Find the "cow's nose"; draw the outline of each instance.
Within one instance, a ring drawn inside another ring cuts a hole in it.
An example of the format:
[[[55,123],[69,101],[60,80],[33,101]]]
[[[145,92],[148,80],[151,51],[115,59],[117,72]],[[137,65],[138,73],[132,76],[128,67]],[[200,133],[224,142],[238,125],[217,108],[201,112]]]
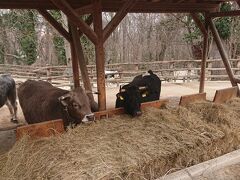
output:
[[[143,114],[142,113],[141,111],[137,111],[135,114],[135,116],[139,116]]]
[[[91,114],[86,115],[86,117],[88,120],[89,121],[94,121],[95,119],[95,115],[93,113]]]
[[[87,122],[96,120],[95,119],[95,115],[93,113],[85,115],[83,119],[82,118],[82,122],[86,123]]]

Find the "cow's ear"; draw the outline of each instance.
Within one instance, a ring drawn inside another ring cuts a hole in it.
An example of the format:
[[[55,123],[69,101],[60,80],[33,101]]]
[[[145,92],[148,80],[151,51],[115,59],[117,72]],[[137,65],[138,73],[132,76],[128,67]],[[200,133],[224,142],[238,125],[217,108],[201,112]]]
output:
[[[63,106],[67,106],[71,96],[69,93],[66,94],[58,98],[61,103]]]
[[[141,93],[142,97],[146,97],[148,95],[148,91],[143,92],[142,95]]]
[[[119,100],[124,100],[124,98],[119,92],[117,95],[117,98],[121,99]]]

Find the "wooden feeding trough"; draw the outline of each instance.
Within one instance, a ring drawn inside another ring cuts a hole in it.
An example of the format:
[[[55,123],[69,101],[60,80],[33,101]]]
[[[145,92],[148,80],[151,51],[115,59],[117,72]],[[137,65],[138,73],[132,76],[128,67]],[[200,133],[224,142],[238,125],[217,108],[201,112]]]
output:
[[[49,121],[33,124],[22,126],[17,128],[16,131],[16,138],[17,140],[21,138],[22,136],[27,135],[28,135],[33,138],[42,137],[46,137],[54,135],[63,133],[65,131],[64,129],[63,120],[61,119],[57,119],[59,120],[55,120]]]
[[[218,103],[223,103],[232,98],[234,98],[238,96],[238,86],[233,86],[235,87],[228,88],[217,90],[216,91],[213,101],[213,102]]]
[[[113,115],[117,115],[124,114],[124,109],[122,108],[114,108],[116,109],[111,109],[103,111],[93,113],[95,114],[96,121],[97,120],[99,120],[105,118],[109,118],[113,116]],[[141,109],[143,109],[147,107],[152,107],[159,108],[165,105],[166,105],[166,102],[167,104],[169,100],[165,99],[161,100],[159,100],[150,102],[142,103],[141,105]]]
[[[181,96],[180,100],[179,105],[183,106],[193,102],[200,101],[206,101],[206,93],[196,93],[198,94],[194,94]]]
[[[33,138],[43,137],[47,137],[65,132],[63,122],[64,121],[60,119],[58,120],[47,121],[45,122],[28,125],[22,126],[17,128],[16,131],[16,138],[17,140],[21,138],[24,135],[28,135]],[[119,108],[115,109],[111,109],[104,111],[96,112],[94,113],[97,121],[103,118],[108,118],[114,116],[112,115],[117,115],[124,114],[124,109],[122,108]],[[152,107],[159,108],[165,105],[168,101],[169,100],[158,100],[160,101],[156,101],[144,103],[143,102],[141,108]]]

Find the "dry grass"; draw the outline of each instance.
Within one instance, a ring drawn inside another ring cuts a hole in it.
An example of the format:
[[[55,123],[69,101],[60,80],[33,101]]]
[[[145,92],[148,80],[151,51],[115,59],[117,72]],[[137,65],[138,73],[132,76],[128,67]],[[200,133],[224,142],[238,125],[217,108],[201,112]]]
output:
[[[133,119],[125,115],[106,120],[102,120],[95,123],[82,125],[58,137],[54,137],[35,140],[31,140],[26,137],[17,142],[11,151],[3,157],[2,161],[7,163],[0,163],[0,179],[37,179],[111,179],[153,179],[175,170],[205,161],[233,150],[239,148],[240,144],[240,100],[236,99],[224,105],[218,105],[207,102],[196,103],[186,107],[181,107],[174,109],[159,109],[151,108],[147,109],[141,117]]]

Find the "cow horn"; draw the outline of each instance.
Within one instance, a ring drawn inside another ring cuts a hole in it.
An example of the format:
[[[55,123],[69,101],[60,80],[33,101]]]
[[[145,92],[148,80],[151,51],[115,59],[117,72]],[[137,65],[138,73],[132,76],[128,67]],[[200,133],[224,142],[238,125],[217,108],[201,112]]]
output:
[[[126,92],[126,89],[120,89],[120,92]]]
[[[70,94],[66,94],[64,95],[59,97],[59,100],[63,100],[70,97]]]
[[[148,88],[145,86],[141,86],[143,87],[139,87],[139,90],[144,90]]]
[[[87,91],[89,90],[85,91],[87,95],[88,94],[101,94],[99,92],[95,91]]]

